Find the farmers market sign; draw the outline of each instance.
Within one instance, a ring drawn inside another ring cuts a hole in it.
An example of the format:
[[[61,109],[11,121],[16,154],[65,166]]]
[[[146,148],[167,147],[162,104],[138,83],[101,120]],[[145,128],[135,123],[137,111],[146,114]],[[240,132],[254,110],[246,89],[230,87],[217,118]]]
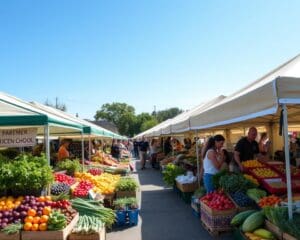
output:
[[[37,130],[36,128],[22,128],[18,129],[6,129],[0,130],[0,147],[19,147],[32,146],[36,144],[36,140]]]

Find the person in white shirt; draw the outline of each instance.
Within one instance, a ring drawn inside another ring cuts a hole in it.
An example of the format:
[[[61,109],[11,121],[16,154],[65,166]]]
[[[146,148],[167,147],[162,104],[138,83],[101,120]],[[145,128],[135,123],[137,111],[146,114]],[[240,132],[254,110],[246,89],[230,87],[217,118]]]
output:
[[[203,160],[203,166],[204,174],[203,178],[204,182],[204,186],[207,192],[207,193],[212,192],[215,190],[213,185],[212,178],[213,176],[219,172],[224,162],[224,158],[218,160],[218,156],[220,151],[224,144],[225,138],[221,135],[214,135],[216,136],[210,138],[207,142],[203,150],[202,158]]]

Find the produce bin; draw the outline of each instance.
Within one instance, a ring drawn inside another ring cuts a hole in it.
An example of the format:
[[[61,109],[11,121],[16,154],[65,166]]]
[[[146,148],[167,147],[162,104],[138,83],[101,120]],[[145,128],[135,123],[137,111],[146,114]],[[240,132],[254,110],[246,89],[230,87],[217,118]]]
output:
[[[128,212],[129,224],[130,225],[137,225],[138,223],[138,221],[139,209],[133,209],[126,211]]]
[[[71,232],[74,227],[77,223],[79,219],[79,214],[77,213],[76,215],[70,223],[70,224],[65,227],[64,229],[56,231],[22,231],[21,235],[21,239],[24,240],[67,240],[68,236]]]
[[[217,232],[230,231],[232,230],[232,227],[230,223],[232,219],[236,214],[237,213],[237,209],[236,208],[227,210],[215,210],[208,207],[205,203],[201,202],[201,220],[205,226],[209,231],[213,233]]]
[[[283,238],[281,239],[286,240],[296,240],[298,239],[294,237],[287,233],[283,233]]]
[[[116,198],[133,197],[137,198],[136,197],[136,191],[117,191],[116,194]]]
[[[68,240],[106,240],[106,231],[105,227],[104,227],[100,229],[98,233],[86,234],[82,234],[72,233],[69,235]]]
[[[265,228],[274,234],[278,240],[284,239],[283,238],[283,233],[278,226],[277,226],[271,222],[267,220],[265,222]]]
[[[262,184],[262,182],[265,178],[266,179],[281,178],[281,176],[275,171],[271,168],[267,166],[268,167],[263,167],[253,168],[249,170],[249,173],[254,177]],[[269,169],[275,173],[276,175],[277,176],[269,177],[262,177],[258,175],[253,171],[256,169],[262,169],[260,168],[265,168]]]
[[[176,185],[178,189],[182,192],[194,192],[198,187],[198,183],[196,182],[185,184],[180,183],[176,181]]]
[[[264,179],[261,181],[262,185],[269,193],[274,194],[285,194],[287,191],[286,183],[280,178],[272,178],[268,179]],[[273,186],[272,184],[277,184],[277,186]]]
[[[18,233],[13,234],[9,235],[6,234],[2,232],[0,232],[0,239],[3,240],[19,240],[21,239],[21,235],[20,232]]]
[[[119,226],[124,226],[126,222],[127,211],[123,210],[120,210],[116,211],[116,225]]]

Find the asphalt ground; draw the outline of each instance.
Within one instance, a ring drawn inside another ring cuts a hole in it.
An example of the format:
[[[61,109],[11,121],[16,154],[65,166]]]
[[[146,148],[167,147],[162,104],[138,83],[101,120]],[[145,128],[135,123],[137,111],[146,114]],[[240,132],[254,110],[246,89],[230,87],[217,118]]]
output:
[[[139,161],[136,161],[136,171],[131,175],[138,180],[140,186],[140,190],[138,193],[138,197],[140,204],[140,213],[137,227],[135,226],[115,227],[107,233],[106,238],[108,240],[191,240],[214,239],[223,239],[221,240],[234,239],[230,233],[223,233],[216,237],[212,237],[201,224],[201,220],[193,215],[191,206],[185,203],[172,188],[166,187],[162,179],[162,173],[158,170],[154,169],[147,165],[145,170],[140,170]]]

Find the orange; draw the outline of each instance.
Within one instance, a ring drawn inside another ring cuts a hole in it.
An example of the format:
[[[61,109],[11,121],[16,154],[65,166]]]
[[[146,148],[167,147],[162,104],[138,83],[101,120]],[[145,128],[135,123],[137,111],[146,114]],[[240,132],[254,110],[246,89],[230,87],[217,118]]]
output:
[[[40,217],[39,216],[35,216],[34,218],[33,216],[33,222],[34,224],[38,224],[40,221]]]
[[[32,227],[32,223],[28,222],[26,222],[23,227],[25,231],[30,231]]]
[[[39,224],[35,224],[37,223],[33,224],[31,230],[34,231],[38,231],[39,228]]]
[[[40,202],[45,202],[45,197],[43,196],[39,196],[41,197],[37,198],[37,201]]]
[[[51,207],[44,207],[43,210],[43,215],[50,215],[51,211]]]
[[[34,216],[32,217],[36,216],[36,210],[34,209],[29,209],[27,212],[28,217],[29,216]]]
[[[27,216],[24,220],[25,223],[33,223],[34,218],[31,216]]]
[[[39,226],[39,230],[42,231],[43,231],[47,230],[47,224],[45,223],[41,223]]]
[[[45,200],[47,201],[51,201],[52,200],[51,196],[47,195],[49,196],[45,196]]]
[[[47,223],[49,218],[47,215],[42,215],[40,219],[40,222],[43,223]]]

